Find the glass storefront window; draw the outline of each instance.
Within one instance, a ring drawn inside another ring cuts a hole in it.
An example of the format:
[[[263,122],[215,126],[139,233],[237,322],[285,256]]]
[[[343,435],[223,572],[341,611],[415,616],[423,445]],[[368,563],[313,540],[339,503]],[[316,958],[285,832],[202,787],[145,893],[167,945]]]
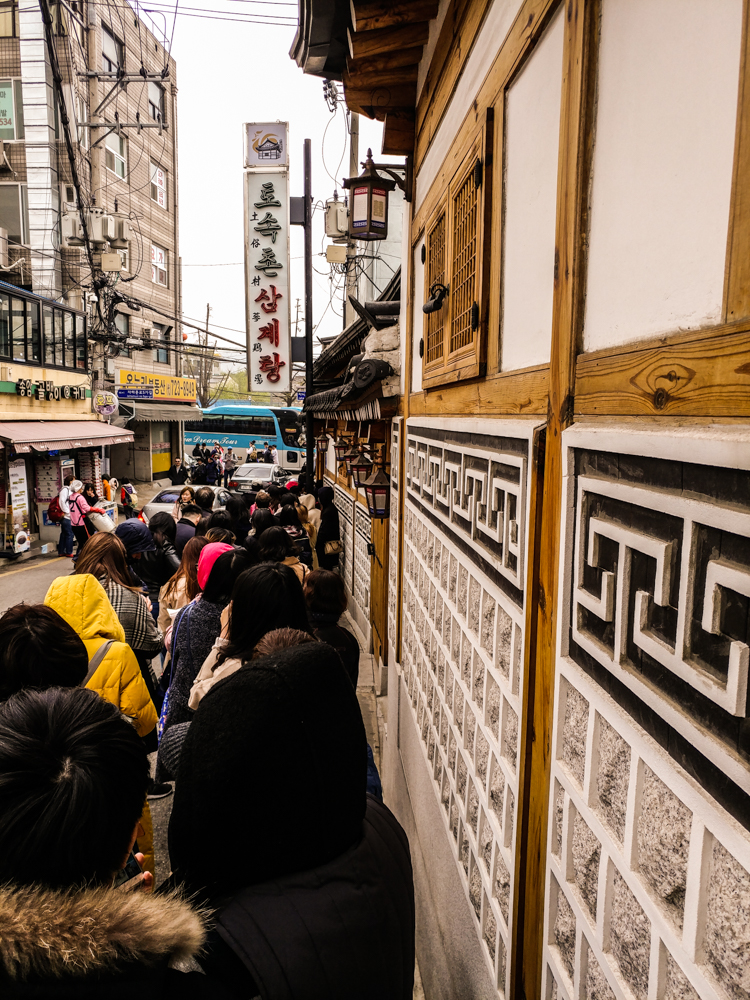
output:
[[[44,341],[45,346],[44,351],[44,363],[50,365],[55,365],[54,338],[54,328],[53,311],[51,307],[45,305],[42,307],[43,313]]]
[[[75,316],[76,330],[76,368],[85,370],[86,366],[86,338],[84,317],[80,316]]]
[[[25,361],[26,357],[25,346],[25,332],[24,301],[13,296],[11,300],[12,318],[12,336],[13,346],[12,355],[14,360],[21,361]]]
[[[9,297],[4,294],[0,294],[0,354],[4,357],[10,356],[11,350],[10,306],[9,301]]]
[[[54,337],[55,359],[55,364],[62,367],[64,363],[63,356],[63,325],[62,314],[59,310],[54,310]]]
[[[63,313],[64,331],[65,365],[69,368],[75,367],[76,363],[75,335],[74,324],[74,318],[72,314],[66,312]]]
[[[40,330],[39,321],[39,307],[37,303],[31,302],[26,302],[26,330],[27,352],[27,359],[31,361],[40,362],[41,358]]]

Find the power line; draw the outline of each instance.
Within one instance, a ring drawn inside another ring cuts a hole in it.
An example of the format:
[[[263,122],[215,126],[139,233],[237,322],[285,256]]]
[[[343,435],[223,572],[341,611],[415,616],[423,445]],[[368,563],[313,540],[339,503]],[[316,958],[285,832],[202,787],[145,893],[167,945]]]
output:
[[[296,19],[287,21],[277,20],[261,20],[245,16],[232,17],[228,16],[218,16],[200,13],[190,13],[186,11],[178,11],[179,16],[185,16],[216,21],[224,21],[232,23],[244,24],[265,24],[271,26],[295,27],[299,23]],[[143,9],[145,13],[164,13],[164,10],[144,7]],[[267,15],[268,18],[273,15]]]

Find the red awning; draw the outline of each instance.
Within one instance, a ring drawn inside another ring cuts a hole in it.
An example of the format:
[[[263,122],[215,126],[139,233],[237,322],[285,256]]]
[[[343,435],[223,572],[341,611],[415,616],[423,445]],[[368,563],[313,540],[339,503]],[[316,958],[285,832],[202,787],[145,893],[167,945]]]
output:
[[[32,450],[43,452],[54,450],[96,447],[108,444],[130,443],[134,440],[134,432],[97,421],[39,421],[0,422],[0,441],[12,444],[17,453],[26,453]]]

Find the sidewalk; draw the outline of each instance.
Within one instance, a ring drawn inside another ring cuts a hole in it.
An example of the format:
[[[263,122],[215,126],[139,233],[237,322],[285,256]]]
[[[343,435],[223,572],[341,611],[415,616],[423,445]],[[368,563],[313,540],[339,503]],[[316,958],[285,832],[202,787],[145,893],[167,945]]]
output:
[[[57,558],[57,550],[55,542],[42,543],[38,537],[31,544],[30,551],[20,554],[16,559],[0,558],[0,575],[11,570],[35,561]],[[139,507],[143,506],[148,502],[161,490],[171,485],[170,480],[162,479],[151,482],[143,482],[133,481],[132,484],[138,496]],[[45,554],[41,548],[44,543],[48,546],[48,550]],[[118,523],[123,519],[122,514],[118,514]]]

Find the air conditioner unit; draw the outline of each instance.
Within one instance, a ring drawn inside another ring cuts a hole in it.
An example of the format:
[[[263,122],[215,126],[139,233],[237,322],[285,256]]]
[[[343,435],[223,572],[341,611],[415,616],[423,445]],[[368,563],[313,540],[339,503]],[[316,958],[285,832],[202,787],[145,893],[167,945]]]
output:
[[[74,211],[64,214],[61,219],[61,241],[63,246],[70,247],[77,247],[86,245],[83,235],[83,230],[78,212]]]
[[[346,205],[336,198],[326,202],[325,217],[325,234],[335,242],[348,242],[348,210]]]
[[[87,220],[89,232],[89,236],[93,244],[102,244],[116,238],[116,233],[115,220],[111,215],[106,215],[102,209],[92,209],[88,215]]]
[[[112,219],[114,226],[114,235],[110,240],[110,244],[113,249],[127,250],[129,246],[129,242],[131,235],[129,221],[125,218],[120,216],[116,216]]]

